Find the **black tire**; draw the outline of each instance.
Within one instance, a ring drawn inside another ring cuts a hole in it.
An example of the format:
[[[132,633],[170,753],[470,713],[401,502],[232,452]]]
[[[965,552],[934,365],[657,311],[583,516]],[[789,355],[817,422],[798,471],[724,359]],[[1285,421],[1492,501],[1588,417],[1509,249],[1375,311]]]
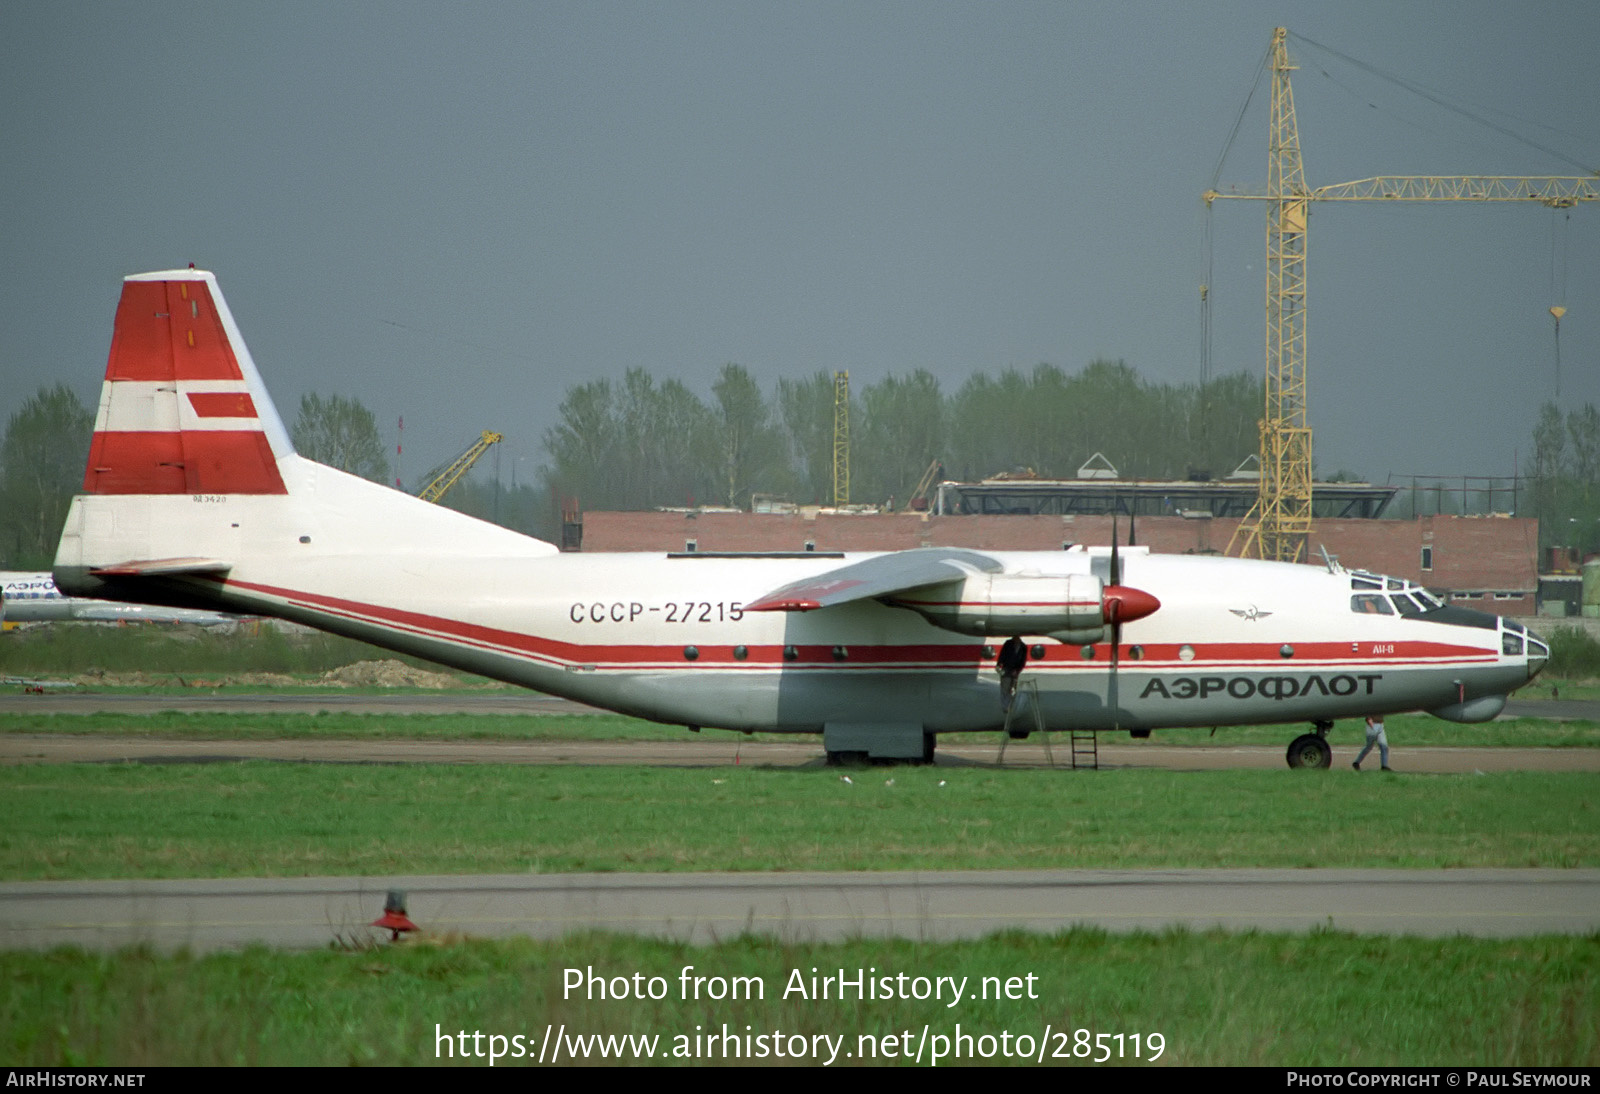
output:
[[[1331,766],[1332,750],[1324,738],[1317,734],[1312,733],[1299,736],[1288,746],[1286,757],[1288,765],[1291,769],[1326,769]]]

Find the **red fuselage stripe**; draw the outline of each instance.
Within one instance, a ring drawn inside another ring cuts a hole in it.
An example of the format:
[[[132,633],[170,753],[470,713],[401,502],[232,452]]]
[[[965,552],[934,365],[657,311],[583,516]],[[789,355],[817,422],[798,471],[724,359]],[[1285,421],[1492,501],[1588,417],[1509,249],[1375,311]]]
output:
[[[976,643],[847,646],[844,661],[835,659],[833,645],[794,645],[795,660],[785,660],[782,645],[747,646],[747,658],[735,658],[733,645],[701,646],[689,641],[681,645],[579,645],[425,614],[248,582],[226,581],[226,585],[273,596],[315,611],[465,644],[568,664],[625,664],[631,667],[715,665],[719,667],[830,665],[841,668],[917,668],[971,669],[991,662]],[[1192,661],[1178,658],[1180,644],[1142,645],[1143,659],[1134,660],[1126,643],[1119,650],[1122,669],[1194,672],[1227,669],[1323,670],[1330,664],[1341,667],[1426,667],[1431,662],[1494,662],[1497,654],[1483,648],[1433,642],[1396,642],[1392,651],[1368,656],[1351,655],[1350,642],[1300,644],[1293,659],[1284,659],[1277,644],[1220,643],[1190,646],[1196,651]],[[1109,664],[1109,646],[1095,645],[1092,660],[1081,657],[1080,646],[1047,645],[1047,656],[1030,662],[1053,670],[1096,670]],[[687,661],[683,649],[696,644],[698,658]]]

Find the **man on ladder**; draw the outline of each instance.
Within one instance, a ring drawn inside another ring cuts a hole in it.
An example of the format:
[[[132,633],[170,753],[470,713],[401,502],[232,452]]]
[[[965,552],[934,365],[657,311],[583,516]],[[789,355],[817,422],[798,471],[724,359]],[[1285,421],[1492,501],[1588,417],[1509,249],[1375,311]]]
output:
[[[1020,637],[1013,636],[1004,643],[998,655],[996,669],[1001,678],[1001,695],[1003,711],[1009,713],[1013,704],[1020,675],[1029,660],[1027,646]]]

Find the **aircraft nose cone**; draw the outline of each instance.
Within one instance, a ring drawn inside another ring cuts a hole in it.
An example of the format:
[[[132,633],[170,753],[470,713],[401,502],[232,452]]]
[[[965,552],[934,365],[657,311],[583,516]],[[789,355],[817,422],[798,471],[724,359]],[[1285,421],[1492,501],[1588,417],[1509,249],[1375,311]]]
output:
[[[1113,585],[1105,588],[1103,596],[1103,618],[1108,623],[1124,623],[1146,617],[1160,608],[1160,601],[1152,595],[1142,590],[1130,587]]]

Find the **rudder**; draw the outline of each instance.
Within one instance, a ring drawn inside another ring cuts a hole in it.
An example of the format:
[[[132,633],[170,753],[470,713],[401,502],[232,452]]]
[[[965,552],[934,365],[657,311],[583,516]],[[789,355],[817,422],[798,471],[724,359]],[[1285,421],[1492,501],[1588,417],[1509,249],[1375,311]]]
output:
[[[293,450],[211,272],[189,269],[130,276],[124,282],[83,486],[85,494],[287,494],[276,460]]]

